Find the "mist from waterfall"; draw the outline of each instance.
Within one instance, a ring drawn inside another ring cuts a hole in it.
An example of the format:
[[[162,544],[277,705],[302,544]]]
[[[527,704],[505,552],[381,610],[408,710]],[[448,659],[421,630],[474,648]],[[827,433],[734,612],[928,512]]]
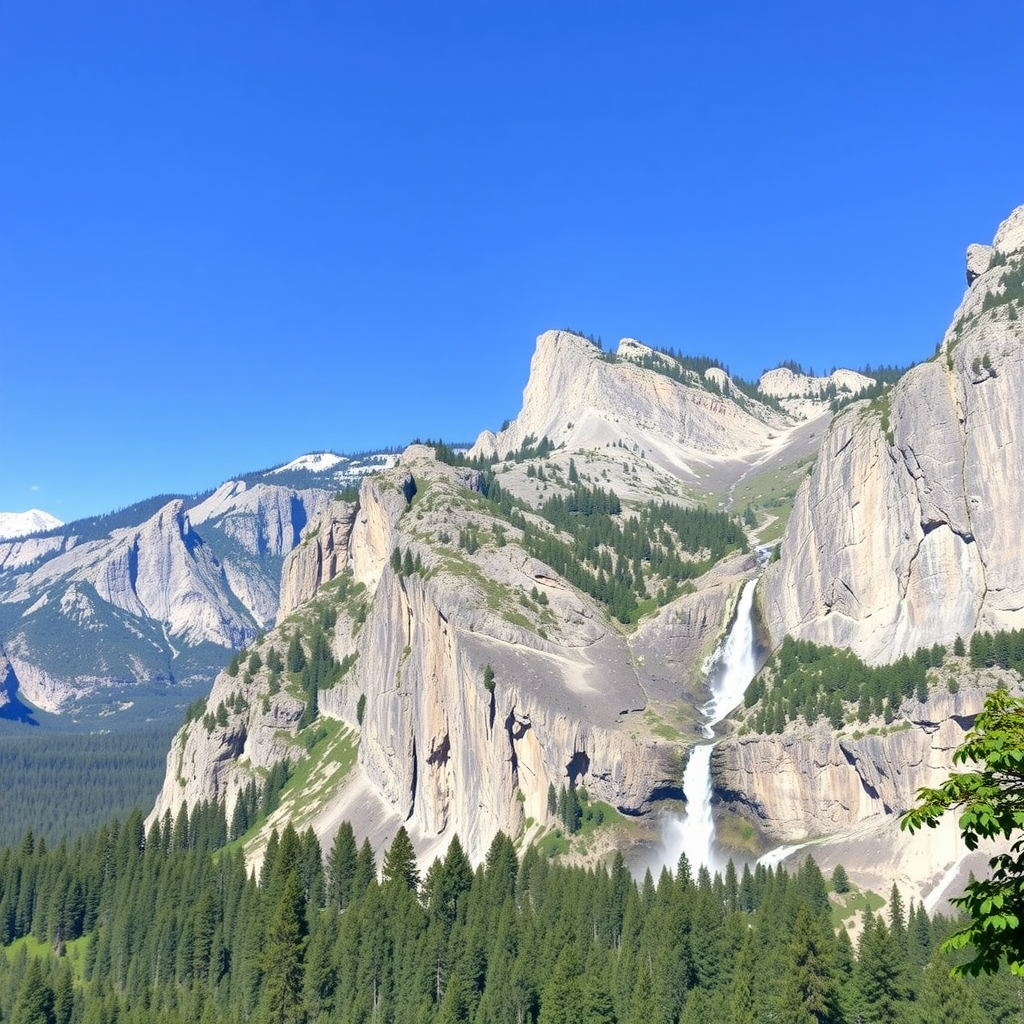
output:
[[[694,874],[702,865],[713,871],[722,867],[714,861],[714,825],[711,806],[712,794],[710,763],[714,742],[696,745],[690,753],[683,777],[683,790],[688,800],[685,812],[666,821],[663,831],[661,864],[674,871],[682,852],[686,854]],[[712,657],[708,672],[710,699],[700,709],[705,718],[702,730],[707,739],[713,739],[715,725],[721,721],[740,703],[756,669],[756,658],[752,614],[753,597],[756,584],[755,578],[744,585],[737,608],[735,621],[724,642]]]

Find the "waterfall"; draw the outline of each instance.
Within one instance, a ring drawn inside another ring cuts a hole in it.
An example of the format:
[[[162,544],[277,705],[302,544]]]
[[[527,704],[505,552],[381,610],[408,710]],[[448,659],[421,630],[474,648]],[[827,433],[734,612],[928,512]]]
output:
[[[712,793],[710,762],[714,742],[696,745],[691,751],[683,777],[683,788],[688,804],[683,815],[666,822],[663,838],[663,863],[673,871],[681,854],[685,853],[694,872],[702,865],[713,871],[718,866],[713,860],[714,826],[711,807]],[[740,703],[756,669],[755,650],[751,610],[756,582],[755,578],[745,584],[738,604],[735,621],[725,641],[712,657],[708,674],[710,700],[700,709],[706,719],[701,728],[706,738],[713,739],[715,725],[721,721]]]

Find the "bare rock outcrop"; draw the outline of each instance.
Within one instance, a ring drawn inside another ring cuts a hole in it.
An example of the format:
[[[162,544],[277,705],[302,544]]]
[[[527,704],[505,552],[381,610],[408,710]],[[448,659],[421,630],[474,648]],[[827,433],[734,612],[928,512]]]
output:
[[[788,422],[782,415],[754,402],[740,402],[722,394],[720,386],[709,390],[695,371],[689,384],[641,367],[643,359],[660,359],[659,353],[632,339],[621,340],[615,361],[610,363],[588,340],[565,331],[549,331],[539,336],[519,416],[497,436],[488,431],[480,435],[471,454],[503,456],[520,448],[527,439],[548,437],[557,445],[564,442],[571,450],[622,442],[642,448],[654,463],[678,475],[690,474],[689,461],[740,456],[761,450],[772,433]]]
[[[278,619],[286,616],[312,597],[322,584],[330,581],[349,565],[349,542],[357,514],[357,506],[349,502],[333,501],[309,525],[301,543],[288,554],[282,570]]]
[[[721,799],[749,817],[770,842],[786,844],[851,830],[866,823],[900,815],[914,805],[918,788],[936,786],[949,774],[953,751],[960,745],[984,702],[985,690],[972,686],[955,694],[937,693],[924,703],[910,702],[903,722],[894,726],[836,733],[823,718],[811,728],[792,725],[780,734],[729,737],[717,745],[711,761]]]
[[[764,373],[759,380],[758,388],[766,394],[781,399],[799,397],[819,397],[831,388],[838,393],[847,392],[855,394],[874,384],[874,380],[857,372],[845,369],[837,369],[827,376],[810,376],[796,372],[788,367],[777,367]]]

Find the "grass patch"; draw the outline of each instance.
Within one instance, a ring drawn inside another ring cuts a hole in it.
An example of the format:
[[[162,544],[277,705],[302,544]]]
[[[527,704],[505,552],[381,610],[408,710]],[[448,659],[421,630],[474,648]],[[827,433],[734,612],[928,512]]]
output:
[[[537,841],[537,847],[541,855],[549,859],[568,853],[570,846],[569,839],[563,834],[562,830],[557,828],[542,837]]]
[[[24,949],[29,958],[39,958],[52,955],[53,951],[49,942],[39,942],[34,935],[30,934],[14,940],[4,950],[9,962],[17,956],[20,950]]]
[[[780,502],[772,509],[770,514],[776,517],[757,533],[758,544],[774,543],[781,540],[793,510],[794,496],[790,496]]]
[[[678,740],[682,739],[682,735],[679,730],[667,722],[657,713],[648,707],[643,714],[643,720],[650,729],[652,733],[662,738],[669,740]]]

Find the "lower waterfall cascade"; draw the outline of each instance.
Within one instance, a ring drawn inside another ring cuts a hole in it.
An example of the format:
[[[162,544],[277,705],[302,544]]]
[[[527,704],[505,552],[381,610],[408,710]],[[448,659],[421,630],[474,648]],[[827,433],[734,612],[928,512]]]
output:
[[[691,750],[683,776],[683,790],[687,797],[687,805],[683,814],[668,821],[664,827],[662,860],[665,866],[673,871],[684,852],[694,873],[702,866],[713,872],[721,866],[714,859],[715,830],[712,814],[712,789],[710,762],[715,742],[700,743]],[[725,640],[712,657],[708,674],[711,697],[700,710],[705,717],[701,732],[710,740],[714,740],[714,729],[742,700],[746,689],[757,671],[752,612],[754,592],[757,578],[745,582],[738,602],[735,620]]]

